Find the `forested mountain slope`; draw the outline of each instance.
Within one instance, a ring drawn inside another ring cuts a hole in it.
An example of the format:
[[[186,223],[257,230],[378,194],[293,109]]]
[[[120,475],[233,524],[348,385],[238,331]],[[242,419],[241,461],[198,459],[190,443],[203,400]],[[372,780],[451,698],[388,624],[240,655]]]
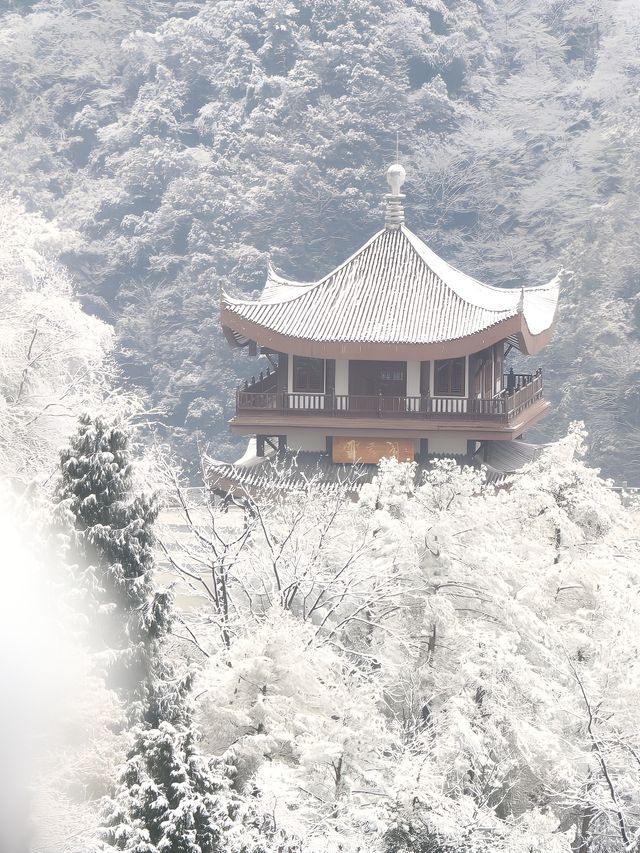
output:
[[[569,270],[555,344],[543,354],[548,392],[559,405],[539,437],[552,436],[565,418],[581,416],[591,432],[593,461],[609,472],[640,483],[639,301],[636,193],[640,14],[632,0],[383,0],[247,0],[169,3],[164,0],[43,0],[7,8],[0,33],[0,88],[2,189],[72,232],[65,257],[88,307],[115,324],[124,349],[123,366],[129,379],[148,390],[153,405],[165,408],[168,427],[179,445],[188,446],[200,430],[221,455],[231,452],[226,424],[237,374],[254,366],[231,354],[217,327],[219,287],[249,294],[261,285],[268,260],[298,278],[320,276],[352,252],[380,225],[384,169],[394,152],[397,128],[408,173],[408,224],[449,261],[482,279],[505,285],[546,281],[561,264]]]

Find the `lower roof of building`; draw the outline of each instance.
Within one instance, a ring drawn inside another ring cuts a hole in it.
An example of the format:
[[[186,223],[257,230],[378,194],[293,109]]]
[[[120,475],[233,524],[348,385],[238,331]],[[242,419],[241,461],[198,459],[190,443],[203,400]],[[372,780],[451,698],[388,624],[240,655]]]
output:
[[[243,458],[234,464],[209,458],[206,462],[208,483],[211,489],[222,496],[237,497],[256,497],[261,494],[315,489],[326,494],[337,494],[342,491],[355,498],[363,485],[371,482],[378,472],[378,466],[374,464],[335,464],[327,453],[305,451],[287,452],[280,458],[275,453],[259,457],[255,456],[255,443],[250,442],[247,452]],[[484,444],[484,460],[453,454],[430,454],[416,466],[415,477],[420,481],[424,472],[430,469],[436,458],[455,458],[459,463],[485,467],[487,482],[499,484],[537,458],[544,446],[517,441],[491,441]]]

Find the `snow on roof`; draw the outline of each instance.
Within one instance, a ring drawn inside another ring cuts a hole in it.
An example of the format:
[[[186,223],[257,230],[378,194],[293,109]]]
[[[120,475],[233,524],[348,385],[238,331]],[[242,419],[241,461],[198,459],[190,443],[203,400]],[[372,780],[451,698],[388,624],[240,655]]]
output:
[[[378,466],[374,464],[334,464],[329,455],[309,451],[287,452],[284,459],[279,459],[275,454],[263,457],[255,457],[255,440],[251,441],[244,456],[234,464],[206,457],[207,480],[211,489],[222,494],[235,491],[252,495],[266,491],[288,491],[307,488],[311,485],[324,492],[337,493],[344,487],[353,495],[357,495],[362,485],[370,482],[378,473]],[[545,446],[526,443],[520,440],[508,441],[486,441],[486,460],[480,463],[485,470],[487,483],[498,483],[538,458]],[[425,471],[431,469],[431,461],[424,461],[415,468],[416,482],[421,482]],[[448,454],[432,455],[429,459],[446,458]]]
[[[285,301],[289,298],[292,299],[297,297],[305,290],[314,286],[314,282],[306,283],[298,282],[286,279],[279,275],[269,262],[266,282],[258,301],[262,303],[267,303],[271,302],[275,303]]]
[[[284,336],[311,341],[398,344],[432,344],[459,339],[480,332],[503,321],[521,314],[531,335],[537,336],[553,325],[560,284],[557,277],[544,286],[519,289],[505,289],[483,284],[448,264],[404,226],[396,229],[384,229],[376,234],[350,258],[318,282],[298,283],[282,278],[270,267],[266,285],[259,299],[252,301],[234,299],[223,293],[222,304],[227,321],[237,318]]]
[[[509,441],[503,440],[494,440],[485,443],[485,451],[484,462],[489,469],[502,473],[510,473],[520,469],[538,458],[545,445],[537,445],[518,440]]]

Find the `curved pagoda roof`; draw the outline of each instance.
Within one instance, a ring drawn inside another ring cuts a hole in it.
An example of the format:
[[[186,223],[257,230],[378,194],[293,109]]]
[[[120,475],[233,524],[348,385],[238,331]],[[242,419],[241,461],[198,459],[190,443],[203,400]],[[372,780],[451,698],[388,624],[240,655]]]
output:
[[[303,283],[282,278],[270,266],[264,292],[254,301],[235,299],[223,292],[221,300],[221,320],[227,339],[238,347],[252,340],[265,347],[285,353],[330,358],[421,359],[454,357],[474,352],[508,337],[525,353],[534,355],[551,339],[559,292],[559,277],[542,286],[515,289],[499,288],[482,283],[452,267],[402,224],[401,196],[398,183],[393,194],[387,196],[387,225],[346,261],[319,281]]]

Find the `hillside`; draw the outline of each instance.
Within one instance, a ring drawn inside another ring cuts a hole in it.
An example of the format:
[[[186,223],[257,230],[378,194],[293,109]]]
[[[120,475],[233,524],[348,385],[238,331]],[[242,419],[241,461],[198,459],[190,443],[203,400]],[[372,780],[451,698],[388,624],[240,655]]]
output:
[[[640,437],[637,158],[640,13],[631,0],[531,0],[412,0],[245,0],[206,2],[43,0],[10,6],[2,16],[0,51],[2,191],[56,222],[67,237],[64,256],[86,308],[116,326],[126,380],[144,389],[177,448],[192,459],[196,440],[209,441],[221,457],[235,452],[225,427],[236,378],[255,367],[230,353],[217,327],[219,287],[249,294],[261,285],[267,261],[300,279],[322,275],[360,245],[380,225],[384,169],[393,154],[397,128],[406,165],[409,225],[449,261],[484,280],[503,285],[544,282],[561,266],[573,272],[565,288],[555,343],[543,355],[548,392],[557,409],[535,438],[559,436],[569,418],[584,418],[591,436],[590,459],[607,473],[640,484]]]

